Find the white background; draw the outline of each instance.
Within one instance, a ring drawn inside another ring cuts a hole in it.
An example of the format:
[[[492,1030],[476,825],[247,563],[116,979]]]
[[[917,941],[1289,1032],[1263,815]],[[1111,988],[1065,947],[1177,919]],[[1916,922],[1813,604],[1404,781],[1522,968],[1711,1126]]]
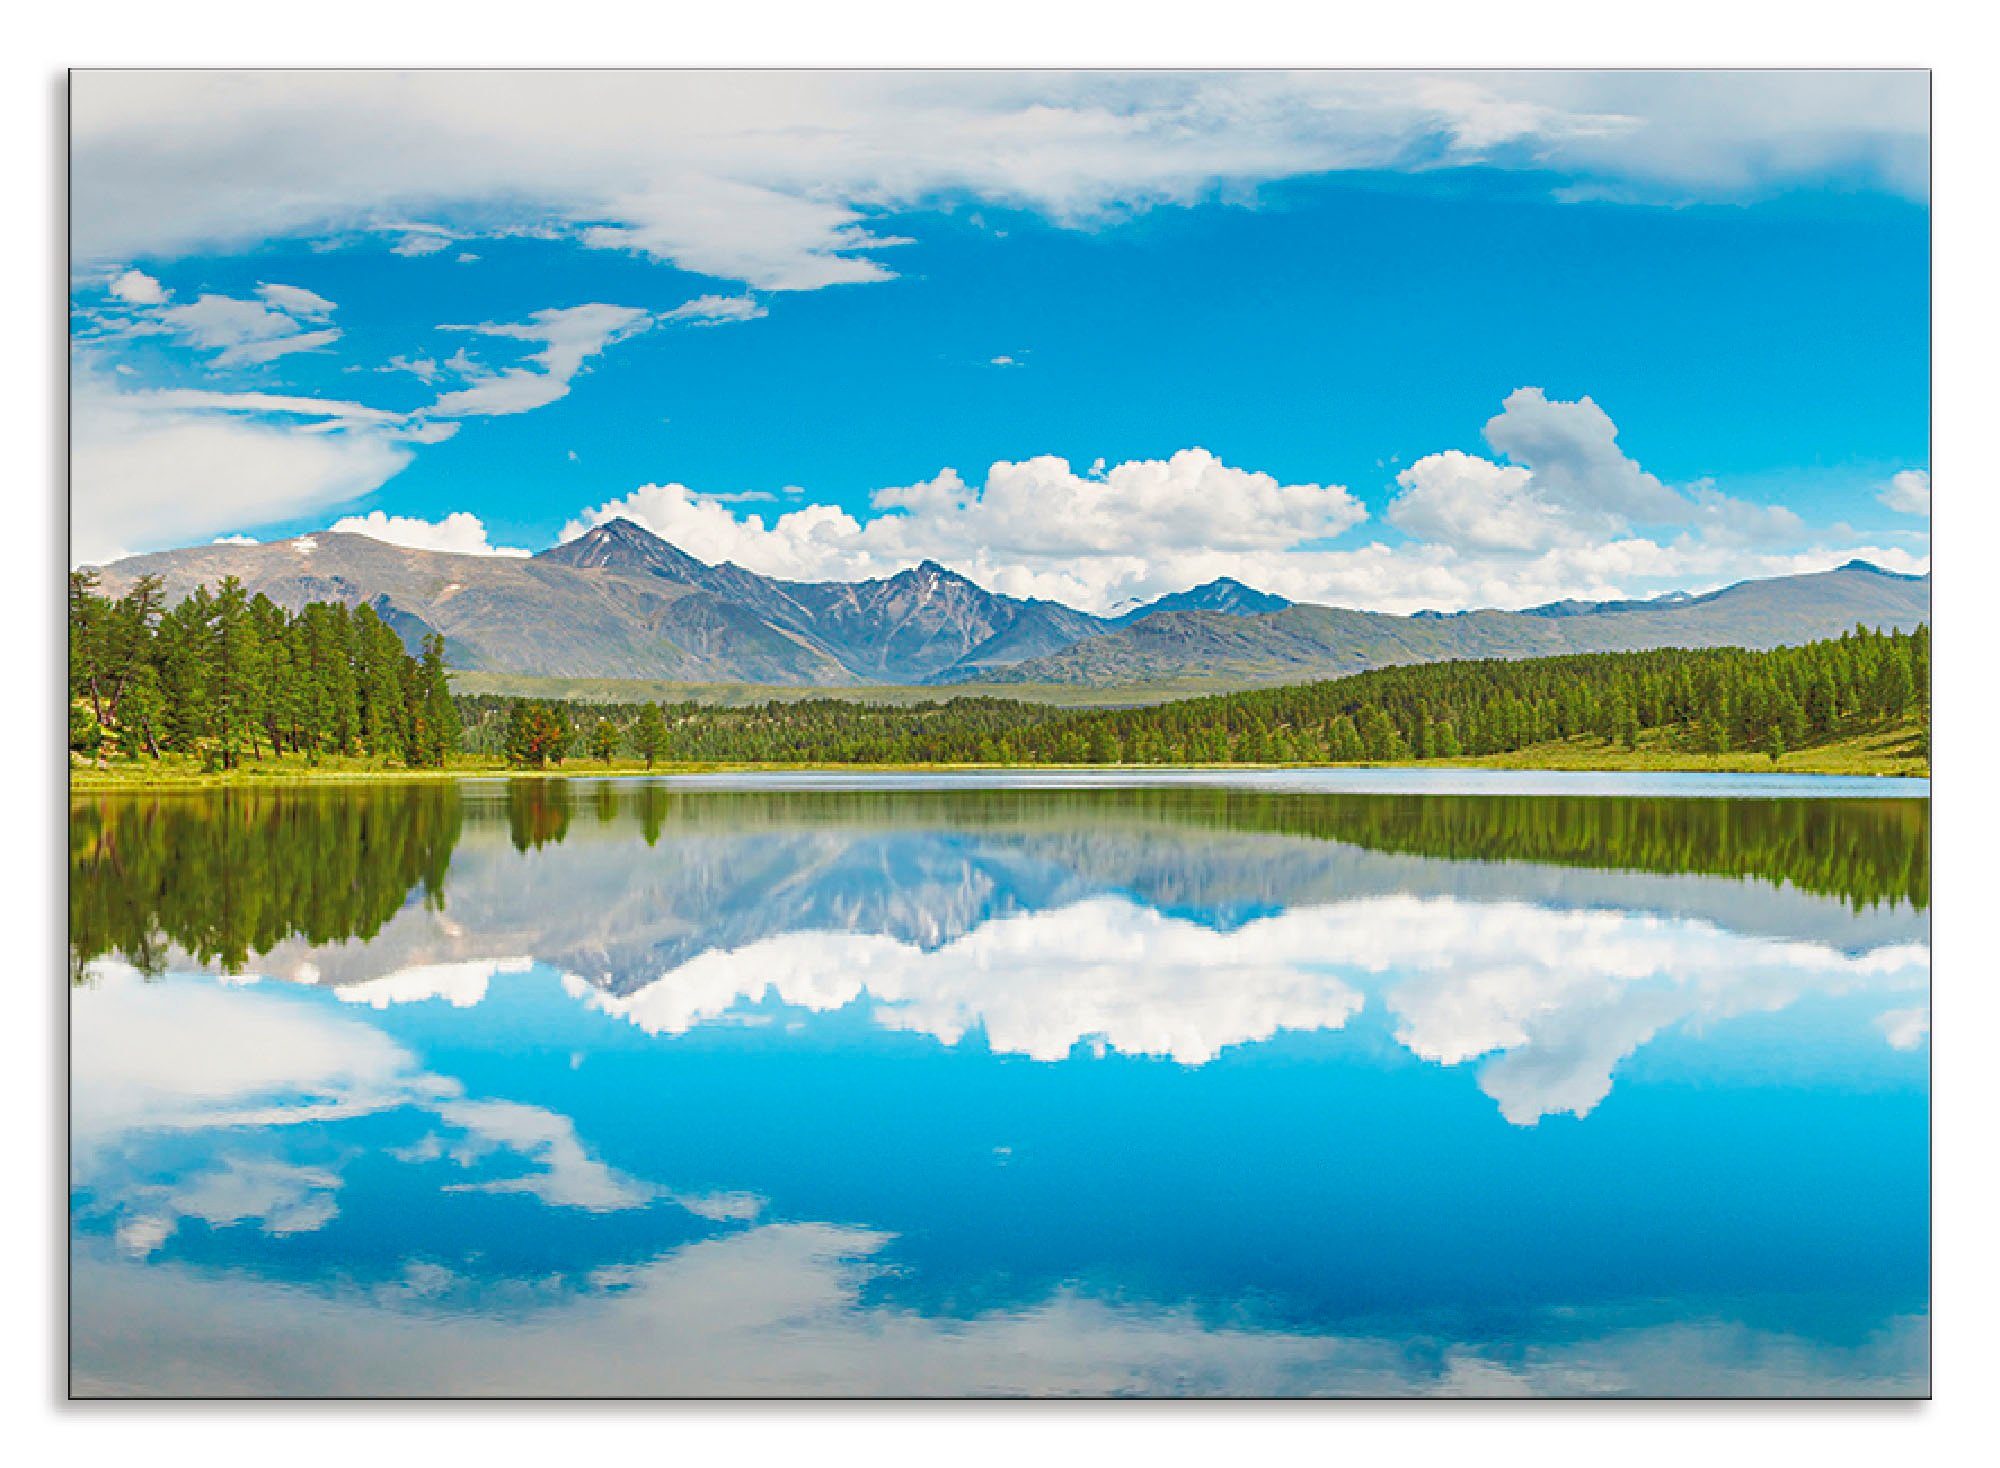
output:
[[[813,1462],[1189,1461],[1253,1468],[1268,1459],[1375,1463],[1772,1465],[1992,1461],[2000,1456],[1996,1089],[1985,1041],[1997,1034],[1995,736],[2000,733],[1996,480],[1996,147],[2000,139],[1991,9],[1970,4],[1538,3],[1409,3],[1354,9],[1236,0],[1220,6],[1086,4],[1084,0],[723,5],[710,15],[658,4],[424,5],[417,1],[43,4],[9,7],[0,102],[5,109],[4,390],[7,474],[0,498],[8,716],[0,718],[0,767],[10,775],[29,828],[0,847],[7,893],[5,1031],[3,1154],[17,1158],[0,1210],[0,1400],[10,1461],[35,1464],[334,1463],[562,1464]],[[1929,1404],[1254,1404],[221,1406],[65,1405],[63,1395],[63,726],[61,606],[66,298],[63,209],[64,70],[71,66],[569,65],[1390,66],[1921,66],[1935,69],[1935,435],[1937,634],[1935,1019],[1936,1401]]]

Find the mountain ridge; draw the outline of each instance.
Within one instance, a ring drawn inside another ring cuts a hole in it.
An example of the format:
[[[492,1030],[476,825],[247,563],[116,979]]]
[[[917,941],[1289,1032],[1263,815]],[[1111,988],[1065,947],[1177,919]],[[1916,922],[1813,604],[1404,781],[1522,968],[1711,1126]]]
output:
[[[1857,624],[1906,630],[1929,620],[1930,577],[1889,572],[1870,564],[1852,562],[1830,571],[1738,582],[1702,595],[1601,603],[1552,615],[1541,609],[1398,615],[1299,603],[1278,612],[1223,617],[1200,611],[1166,612],[1074,644],[1056,654],[1018,662],[976,681],[985,686],[1025,682],[1098,686],[1203,676],[1238,685],[1336,678],[1382,666],[1466,658],[1515,658],[1664,647],[1739,646],[1761,649],[1838,635]]]
[[[1768,645],[1836,634],[1859,621],[1905,628],[1928,618],[1929,581],[1855,561],[1829,572],[1740,583],[1711,592],[1608,602],[1563,601],[1534,608],[1398,615],[1293,602],[1224,577],[1103,617],[1053,601],[996,594],[934,560],[859,582],[808,582],[769,577],[730,562],[706,563],[628,519],[615,519],[528,558],[405,548],[349,532],[320,532],[264,543],[197,546],[124,558],[99,570],[114,595],[145,573],[159,575],[170,603],[230,576],[292,610],[313,599],[370,605],[411,644],[432,631],[443,636],[454,668],[535,676],[625,678],[832,688],[887,684],[999,690],[1022,681],[1097,686],[1195,678],[1236,685],[1341,675],[1381,665],[1462,657],[1513,657],[1671,645]]]

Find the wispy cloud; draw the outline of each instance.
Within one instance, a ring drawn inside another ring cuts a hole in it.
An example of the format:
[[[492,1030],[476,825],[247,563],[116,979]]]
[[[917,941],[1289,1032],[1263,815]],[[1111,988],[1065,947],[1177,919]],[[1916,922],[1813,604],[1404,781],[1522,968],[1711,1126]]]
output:
[[[642,309],[594,303],[581,306],[538,310],[526,322],[444,326],[439,329],[537,343],[540,349],[528,355],[522,364],[495,371],[484,370],[463,354],[450,363],[467,376],[467,386],[444,394],[426,410],[433,417],[497,416],[523,413],[566,397],[572,380],[588,361],[614,344],[646,330],[654,319]]]
[[[756,319],[768,315],[767,309],[752,296],[703,295],[661,314],[660,320],[702,326],[710,326]]]
[[[968,195],[1080,228],[1156,206],[1252,197],[1258,184],[1336,170],[1471,167],[1534,169],[1577,196],[1654,200],[1745,196],[1832,179],[1922,196],[1928,175],[1928,81],[1914,72],[1712,73],[594,73],[468,71],[415,73],[239,73],[224,88],[203,72],[81,73],[73,86],[74,244],[83,261],[168,257],[188,250],[371,223],[407,254],[436,253],[476,219],[551,231],[765,290],[805,290],[891,279],[889,215],[946,196]],[[413,223],[402,200],[436,201]]]

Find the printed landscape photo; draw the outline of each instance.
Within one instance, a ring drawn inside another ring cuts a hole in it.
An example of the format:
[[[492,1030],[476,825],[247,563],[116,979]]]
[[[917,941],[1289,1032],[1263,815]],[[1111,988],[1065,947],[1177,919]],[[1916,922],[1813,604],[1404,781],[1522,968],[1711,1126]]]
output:
[[[1924,71],[82,71],[69,77],[68,1390],[73,1397],[1924,1397],[1930,1392],[1931,137]]]

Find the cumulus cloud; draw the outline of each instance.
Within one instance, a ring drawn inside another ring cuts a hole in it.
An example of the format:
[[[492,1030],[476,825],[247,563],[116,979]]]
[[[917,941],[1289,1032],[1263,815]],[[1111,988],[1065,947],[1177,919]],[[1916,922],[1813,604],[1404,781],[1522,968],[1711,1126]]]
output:
[[[1552,400],[1540,388],[1524,387],[1507,396],[1501,411],[1483,429],[1487,442],[1512,463],[1504,465],[1455,450],[1422,457],[1397,476],[1400,492],[1387,513],[1391,523],[1419,538],[1471,550],[1535,551],[1602,538],[1626,529],[1633,522],[1685,521],[1694,514],[1691,503],[1644,470],[1618,447],[1616,425],[1592,399]]]
[[[1535,492],[1528,469],[1501,465],[1455,449],[1426,456],[1402,471],[1396,480],[1402,489],[1387,511],[1389,523],[1419,539],[1475,550],[1534,551],[1579,538],[1579,532],[1564,520],[1557,509]]]
[[[1617,442],[1617,428],[1608,415],[1588,395],[1572,402],[1549,398],[1539,387],[1522,387],[1505,398],[1501,413],[1489,420],[1482,431],[1488,443],[1506,457],[1530,470],[1537,490],[1554,505],[1578,515],[1603,514],[1641,523],[1671,520],[1684,511],[1685,502],[1623,452]]]
[[[661,314],[660,320],[703,326],[709,326],[757,319],[768,315],[767,309],[752,296],[703,295]]]
[[[495,416],[523,413],[559,400],[568,394],[572,380],[588,361],[612,345],[648,328],[653,320],[647,312],[635,308],[595,303],[573,307],[539,309],[526,322],[444,326],[439,329],[538,343],[539,349],[529,354],[521,364],[490,372],[461,352],[448,364],[467,376],[467,386],[444,394],[425,411],[433,417]]]
[[[114,276],[107,290],[114,298],[130,306],[163,306],[171,295],[157,279],[138,269],[125,269]]]
[[[836,1010],[869,997],[877,1024],[955,1044],[977,1028],[994,1050],[1044,1061],[1061,1060],[1082,1042],[1095,1041],[1125,1054],[1163,1056],[1185,1064],[1203,1064],[1231,1045],[1269,1038],[1280,1030],[1338,1029],[1362,1006],[1361,994],[1319,961],[1326,951],[1305,946],[1323,936],[1315,923],[1266,919],[1249,932],[1223,933],[1122,899],[1104,898],[1045,912],[993,920],[935,951],[881,935],[811,932],[766,939],[740,950],[701,954],[632,996],[610,996],[577,979],[565,980],[568,992],[604,1012],[620,1015],[651,1033],[679,1034],[765,995],[814,1011]]]
[[[1598,555],[1622,543],[1635,555],[1658,552],[1662,561],[1683,559],[1697,543],[1704,550],[1797,541],[1809,533],[1801,517],[1785,506],[1758,504],[1728,496],[1705,480],[1678,491],[1645,470],[1618,445],[1616,424],[1590,396],[1570,401],[1552,399],[1540,388],[1524,387],[1510,394],[1483,430],[1487,442],[1510,462],[1502,463],[1453,449],[1423,456],[1397,474],[1398,492],[1385,513],[1389,522],[1420,541],[1470,556],[1516,554],[1557,558]],[[1697,539],[1667,547],[1633,537],[1634,525],[1659,526]]]
[[[587,509],[563,527],[565,541],[613,517],[631,518],[697,557],[795,579],[859,579],[886,575],[932,558],[1004,594],[1052,598],[1097,611],[1228,576],[1296,600],[1396,611],[1530,605],[1568,597],[1609,599],[1672,589],[1704,590],[1746,578],[1828,570],[1858,556],[1898,571],[1924,572],[1929,560],[1900,547],[1817,541],[1792,511],[1727,498],[1707,486],[1668,492],[1682,517],[1675,534],[1655,540],[1628,530],[1621,515],[1589,507],[1581,464],[1594,463],[1625,496],[1649,496],[1645,473],[1617,451],[1610,421],[1591,403],[1586,414],[1553,414],[1557,428],[1503,437],[1537,462],[1504,465],[1453,450],[1429,456],[1405,470],[1388,516],[1413,542],[1334,548],[1325,543],[1367,518],[1361,503],[1341,485],[1286,484],[1268,474],[1230,466],[1201,449],[1078,472],[1058,456],[994,463],[979,486],[947,468],[927,481],[877,490],[867,519],[832,504],[808,504],[772,518],[728,509],[756,494],[702,493],[678,483],[651,484]],[[1509,411],[1536,415],[1551,404],[1535,392],[1511,397]],[[1562,501],[1537,487],[1536,465],[1555,462]]]
[[[341,517],[328,527],[329,531],[360,534],[383,542],[417,549],[486,556],[527,557],[532,553],[526,549],[490,544],[487,530],[480,517],[465,511],[450,512],[436,522],[417,517],[391,516],[377,509],[365,515]]]
[[[1881,502],[1897,512],[1929,517],[1931,511],[1931,485],[1929,472],[1922,470],[1904,470],[1895,474],[1879,496]]]
[[[681,1034],[767,1000],[821,1013],[865,1003],[875,1024],[956,1044],[976,1029],[995,1051],[1059,1061],[1083,1043],[1195,1065],[1285,1030],[1340,1030],[1364,1005],[1364,985],[1381,989],[1400,1042],[1422,1059],[1448,1066],[1483,1060],[1479,1084],[1510,1122],[1527,1126],[1552,1113],[1588,1114],[1609,1092],[1617,1065],[1657,1034],[1672,1027],[1782,1009],[1808,994],[1924,992],[1930,959],[1924,944],[1892,944],[1851,955],[1827,944],[1742,935],[1700,920],[1607,910],[1553,910],[1540,904],[1394,896],[1288,910],[1223,932],[1117,897],[988,921],[934,949],[882,934],[795,932],[697,956],[632,994],[608,994],[574,977],[564,981],[571,995],[655,1034]],[[1915,1013],[1896,1011],[1880,1022],[1893,1043],[1909,1049]]]
[[[1177,575],[1184,560],[1282,553],[1297,544],[1338,536],[1366,517],[1358,501],[1339,485],[1287,484],[1266,473],[1236,468],[1197,447],[1160,460],[1129,461],[1087,476],[1056,455],[991,465],[982,485],[969,485],[951,468],[924,482],[880,490],[872,498],[875,515],[864,523],[837,506],[806,505],[769,521],[756,514],[738,517],[712,496],[700,495],[680,484],[650,485],[587,510],[563,528],[567,540],[612,517],[629,517],[697,556],[781,576],[855,578],[892,573],[926,558],[937,559],[1000,590],[1016,594],[1061,596],[1083,605],[1107,605],[1153,577]]]
[[[886,279],[884,213],[954,194],[1035,210],[1061,225],[1087,225],[1149,207],[1251,197],[1259,183],[1332,171],[1477,165],[1554,172],[1576,192],[1638,199],[1743,196],[1831,177],[1922,196],[1928,164],[1928,86],[1920,73],[1744,73],[615,73],[460,71],[420,73],[100,73],[78,77],[73,94],[73,215],[78,258],[111,261],[373,224],[413,254],[503,213],[511,225],[571,231],[592,246],[629,250],[763,290],[796,290]]]

